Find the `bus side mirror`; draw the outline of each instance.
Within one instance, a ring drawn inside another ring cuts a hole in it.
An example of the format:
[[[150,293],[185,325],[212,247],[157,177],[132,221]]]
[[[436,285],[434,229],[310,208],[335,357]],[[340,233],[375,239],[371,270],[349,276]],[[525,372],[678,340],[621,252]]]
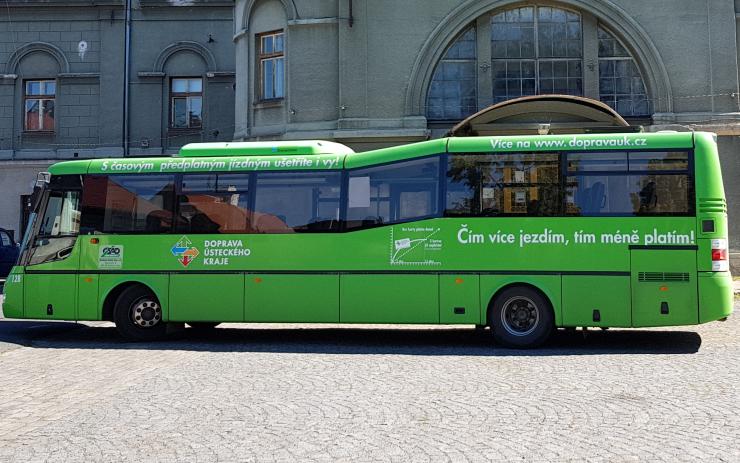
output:
[[[37,175],[36,183],[35,185],[40,188],[45,186],[49,184],[50,183],[51,175],[49,172],[39,172]]]

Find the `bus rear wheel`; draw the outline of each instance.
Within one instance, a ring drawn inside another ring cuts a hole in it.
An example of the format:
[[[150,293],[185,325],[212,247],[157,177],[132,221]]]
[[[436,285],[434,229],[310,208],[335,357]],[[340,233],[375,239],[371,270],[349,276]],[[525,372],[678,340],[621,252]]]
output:
[[[167,329],[166,323],[162,321],[162,310],[161,305],[155,295],[145,287],[139,286],[132,286],[123,291],[116,301],[114,309],[114,320],[117,330],[124,338],[134,341],[153,341],[161,339],[166,335]]]
[[[489,321],[494,340],[498,344],[511,348],[534,348],[543,344],[550,336],[554,327],[554,318],[551,304],[541,293],[529,287],[523,286],[518,286],[505,289],[495,298],[489,317]]]

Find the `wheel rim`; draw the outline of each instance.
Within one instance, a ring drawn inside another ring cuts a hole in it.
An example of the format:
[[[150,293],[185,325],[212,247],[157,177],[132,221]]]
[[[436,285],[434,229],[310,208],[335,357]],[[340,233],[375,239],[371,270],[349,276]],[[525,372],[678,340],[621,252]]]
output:
[[[503,305],[501,313],[501,319],[502,325],[507,332],[514,336],[525,336],[531,334],[537,327],[540,321],[539,310],[537,306],[531,299],[520,296],[515,296],[506,301]]]
[[[161,321],[162,313],[160,305],[155,301],[147,297],[139,300],[132,305],[130,314],[132,322],[137,326],[143,328],[150,328],[156,325]]]

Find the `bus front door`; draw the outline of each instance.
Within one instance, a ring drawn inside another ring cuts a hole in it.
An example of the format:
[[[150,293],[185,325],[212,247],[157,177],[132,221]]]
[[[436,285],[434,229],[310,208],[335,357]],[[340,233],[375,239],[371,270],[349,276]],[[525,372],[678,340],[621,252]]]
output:
[[[631,277],[632,321],[634,327],[644,327],[698,324],[698,307],[696,257],[696,250],[692,248],[682,249],[666,246],[667,247],[635,248],[631,250]]]

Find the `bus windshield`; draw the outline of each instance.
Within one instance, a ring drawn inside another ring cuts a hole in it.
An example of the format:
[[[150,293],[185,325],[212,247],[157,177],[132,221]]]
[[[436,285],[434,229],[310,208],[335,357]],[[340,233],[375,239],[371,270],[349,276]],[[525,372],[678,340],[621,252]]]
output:
[[[23,258],[31,265],[64,259],[70,254],[79,233],[80,217],[80,200],[82,184],[80,176],[52,177],[50,184],[43,193],[34,221],[31,225],[33,236],[29,241],[28,255]]]

